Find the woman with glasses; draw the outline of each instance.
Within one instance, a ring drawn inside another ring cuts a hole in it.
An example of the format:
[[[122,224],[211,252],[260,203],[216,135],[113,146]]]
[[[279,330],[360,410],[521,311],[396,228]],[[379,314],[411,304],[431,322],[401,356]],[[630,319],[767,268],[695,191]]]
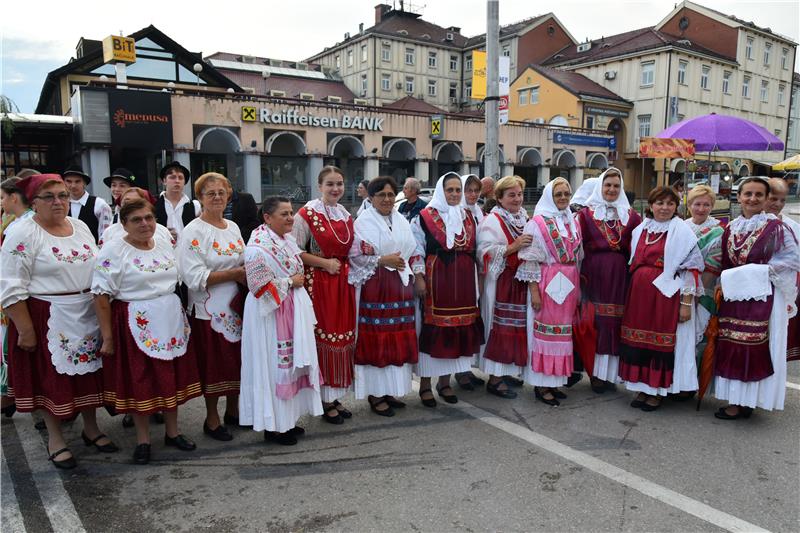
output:
[[[238,395],[240,383],[242,316],[244,300],[240,293],[246,284],[244,261],[245,244],[237,224],[223,217],[232,189],[227,178],[219,173],[205,173],[194,182],[195,194],[202,206],[201,216],[188,223],[181,235],[177,253],[181,278],[188,288],[188,311],[191,318],[192,339],[198,359],[200,377],[206,404],[206,417],[202,431],[214,440],[229,441],[233,438],[225,425],[238,425]],[[217,410],[218,398],[226,396],[226,407],[223,424]]]
[[[89,291],[97,252],[93,235],[83,222],[68,217],[70,196],[61,177],[53,173],[29,176],[16,184],[37,211],[33,217],[19,221],[14,230],[3,242],[0,265],[0,303],[11,320],[8,336],[10,383],[10,395],[15,398],[17,409],[23,413],[42,409],[48,434],[48,456],[57,468],[71,469],[77,464],[64,439],[60,422],[73,419],[80,413],[84,422],[82,437],[85,443],[104,453],[114,452],[118,449],[97,427],[95,408],[103,405],[102,359],[99,354],[100,331]]]
[[[408,222],[394,207],[398,186],[392,177],[382,176],[369,181],[368,190],[372,208],[365,211],[355,222],[355,239],[351,248],[349,281],[356,287],[356,298],[358,313],[358,324],[355,360],[355,394],[357,399],[367,398],[372,411],[381,416],[394,417],[394,408],[405,408],[405,403],[397,399],[411,391],[412,365],[417,362],[418,356],[416,329],[416,301],[413,282],[414,276],[412,263],[416,262],[417,269],[421,269],[421,258],[416,253],[416,242]]]

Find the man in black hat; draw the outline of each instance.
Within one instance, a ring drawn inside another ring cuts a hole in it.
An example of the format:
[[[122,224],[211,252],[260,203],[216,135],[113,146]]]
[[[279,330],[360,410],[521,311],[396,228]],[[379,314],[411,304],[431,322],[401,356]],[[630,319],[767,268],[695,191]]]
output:
[[[102,199],[89,194],[85,189],[91,180],[90,176],[84,172],[80,166],[70,166],[61,174],[70,195],[70,216],[86,223],[94,237],[97,243],[104,232],[112,222],[112,212],[110,206]]]
[[[104,178],[103,182],[110,189],[111,194],[113,218],[112,223],[117,223],[119,214],[120,200],[123,193],[128,189],[137,186],[135,177],[131,171],[125,168],[118,168],[109,176]]]
[[[190,199],[184,192],[184,186],[190,178],[190,171],[178,162],[174,161],[164,166],[160,172],[160,177],[164,190],[157,200],[155,206],[157,222],[167,227],[173,235],[176,241],[186,225],[200,215],[201,207],[198,201]]]

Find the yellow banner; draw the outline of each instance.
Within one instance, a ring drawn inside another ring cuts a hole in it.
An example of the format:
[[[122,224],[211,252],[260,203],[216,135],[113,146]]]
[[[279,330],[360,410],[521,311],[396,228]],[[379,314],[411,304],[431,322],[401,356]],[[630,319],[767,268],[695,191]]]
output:
[[[472,53],[473,65],[472,90],[470,98],[482,100],[486,98],[487,77],[486,66],[486,51],[475,51]]]

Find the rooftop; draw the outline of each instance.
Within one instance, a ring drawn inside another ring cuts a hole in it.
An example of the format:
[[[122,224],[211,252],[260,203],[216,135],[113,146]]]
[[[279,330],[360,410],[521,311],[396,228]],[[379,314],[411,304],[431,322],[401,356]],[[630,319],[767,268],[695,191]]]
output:
[[[632,106],[632,103],[619,96],[614,92],[591,80],[585,76],[576,72],[560,70],[539,65],[531,64],[529,67],[557,84],[573,94],[580,96],[587,96],[600,98],[617,101],[621,104]]]

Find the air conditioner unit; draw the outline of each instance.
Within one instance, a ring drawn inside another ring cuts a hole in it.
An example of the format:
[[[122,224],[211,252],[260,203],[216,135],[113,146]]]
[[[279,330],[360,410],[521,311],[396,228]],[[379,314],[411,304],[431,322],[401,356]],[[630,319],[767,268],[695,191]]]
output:
[[[612,70],[613,71],[606,71],[604,75],[604,78],[607,80],[613,80],[616,78],[617,72]]]
[[[403,83],[401,82],[397,82],[396,85],[396,89],[398,89],[398,90],[403,88]]]

